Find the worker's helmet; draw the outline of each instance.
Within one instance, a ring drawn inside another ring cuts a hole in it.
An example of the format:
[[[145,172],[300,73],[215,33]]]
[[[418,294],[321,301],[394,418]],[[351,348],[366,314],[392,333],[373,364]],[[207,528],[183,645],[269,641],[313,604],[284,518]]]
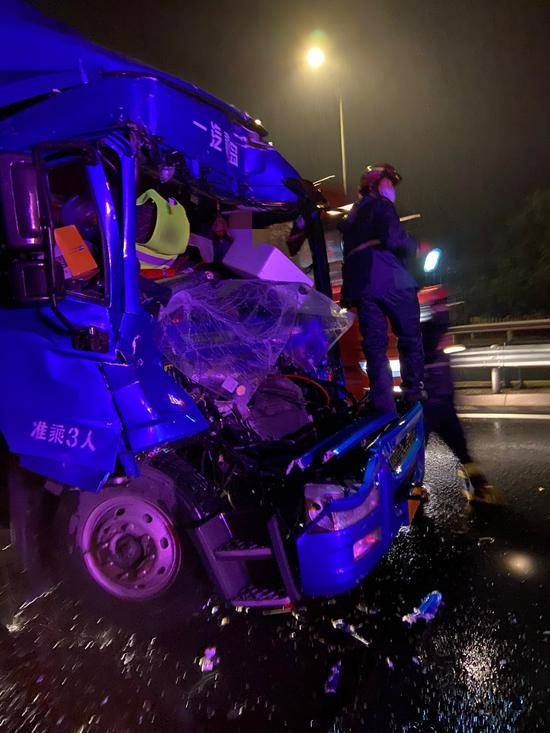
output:
[[[366,166],[361,176],[359,190],[361,194],[376,193],[378,185],[382,179],[387,178],[396,186],[401,182],[402,178],[396,168],[390,164],[372,164]]]

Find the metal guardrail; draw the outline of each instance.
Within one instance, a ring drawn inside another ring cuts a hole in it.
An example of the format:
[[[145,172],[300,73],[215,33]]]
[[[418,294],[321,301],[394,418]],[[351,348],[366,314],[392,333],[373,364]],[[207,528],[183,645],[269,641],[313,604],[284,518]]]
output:
[[[449,329],[450,334],[469,334],[506,332],[511,334],[516,331],[550,330],[550,319],[533,319],[529,320],[522,320],[466,324],[454,326]]]
[[[498,368],[511,367],[543,367],[550,366],[550,344],[532,344],[530,345],[514,345],[494,346],[486,348],[471,348],[451,355],[451,362],[453,367],[467,368],[480,367]]]
[[[486,348],[470,348],[450,355],[452,368],[491,368],[492,393],[500,393],[501,385],[502,369],[509,367],[521,368],[526,367],[550,367],[550,344],[532,344],[528,345],[513,345],[493,346]]]

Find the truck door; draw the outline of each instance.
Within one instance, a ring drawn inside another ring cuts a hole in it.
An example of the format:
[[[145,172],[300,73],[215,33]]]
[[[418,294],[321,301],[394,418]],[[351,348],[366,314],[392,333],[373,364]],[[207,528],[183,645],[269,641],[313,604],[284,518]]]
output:
[[[89,489],[96,489],[114,468],[117,455],[124,448],[121,422],[106,384],[100,363],[115,359],[113,311],[110,307],[112,288],[109,253],[116,250],[117,227],[113,203],[109,199],[101,161],[89,162],[79,150],[58,148],[44,156],[52,228],[55,241],[53,252],[57,269],[64,281],[65,297],[58,303],[56,315],[47,296],[33,289],[28,263],[44,261],[44,247],[25,247],[7,232],[4,247],[8,276],[7,299],[0,310],[0,350],[9,356],[0,363],[4,399],[0,407],[0,428],[11,451],[19,455],[23,466],[43,475]],[[18,208],[24,209],[33,197],[29,189],[18,190],[14,166],[9,166],[10,184],[5,175],[2,181],[3,209],[7,218],[6,199],[11,197]],[[96,194],[101,184],[104,191],[102,205],[113,212],[110,218],[101,215]],[[98,343],[85,343],[76,336],[85,332],[93,334]],[[40,202],[40,216],[44,216],[42,198]]]

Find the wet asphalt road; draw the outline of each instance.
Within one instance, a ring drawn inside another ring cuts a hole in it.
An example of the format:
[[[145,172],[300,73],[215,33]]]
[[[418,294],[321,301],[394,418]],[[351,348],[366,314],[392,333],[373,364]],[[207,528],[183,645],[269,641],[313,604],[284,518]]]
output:
[[[0,551],[0,619],[7,628],[0,632],[0,731],[25,732],[150,731],[346,731],[461,732],[550,731],[550,466],[550,422],[492,421],[466,421],[467,434],[490,479],[506,492],[507,507],[470,513],[461,493],[454,457],[438,442],[430,444],[426,477],[432,494],[423,519],[399,536],[388,557],[362,587],[338,601],[315,602],[293,614],[265,616],[257,613],[238,613],[218,606],[215,598],[207,598],[203,608],[191,608],[179,631],[169,637],[127,634],[72,600],[61,586],[18,611],[26,578],[18,570],[10,547]],[[445,604],[432,622],[408,627],[400,620],[431,590],[440,590]],[[201,672],[198,661],[208,646],[215,646],[219,662],[211,672]],[[332,620],[342,618],[353,625],[366,644],[333,627]],[[335,693],[324,692],[332,666],[342,668]]]

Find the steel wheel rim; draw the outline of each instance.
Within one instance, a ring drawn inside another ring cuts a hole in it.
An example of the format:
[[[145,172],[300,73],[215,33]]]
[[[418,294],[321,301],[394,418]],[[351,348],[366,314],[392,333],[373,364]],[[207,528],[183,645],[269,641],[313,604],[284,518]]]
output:
[[[159,506],[140,497],[127,495],[107,499],[94,508],[84,523],[80,539],[80,545],[85,565],[92,579],[110,594],[122,599],[139,601],[153,598],[163,593],[175,579],[181,565],[181,543],[170,518]]]

